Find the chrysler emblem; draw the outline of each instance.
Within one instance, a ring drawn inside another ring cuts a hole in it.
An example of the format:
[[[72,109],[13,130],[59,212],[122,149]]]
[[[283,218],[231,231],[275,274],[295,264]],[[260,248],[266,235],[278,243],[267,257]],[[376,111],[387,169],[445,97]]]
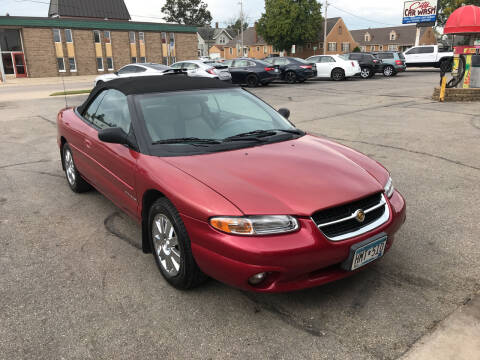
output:
[[[363,223],[365,219],[365,214],[363,210],[362,209],[358,209],[354,214],[355,218],[359,223]]]

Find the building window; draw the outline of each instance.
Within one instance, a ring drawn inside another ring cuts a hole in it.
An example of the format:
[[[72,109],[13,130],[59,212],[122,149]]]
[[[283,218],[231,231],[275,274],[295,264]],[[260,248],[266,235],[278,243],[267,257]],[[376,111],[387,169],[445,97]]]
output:
[[[96,30],[93,31],[94,37],[94,41],[95,43],[99,43],[101,42],[101,38],[100,31]]]
[[[379,45],[379,51],[383,51],[383,45]]]
[[[99,57],[97,57],[97,70],[100,71],[104,71],[103,60],[103,58]]]
[[[398,50],[398,46],[396,45],[389,45],[388,48],[389,51],[394,51]]]
[[[146,63],[146,57],[140,57],[140,63]]]
[[[390,34],[390,40],[392,41],[396,40],[396,32],[392,30]]]
[[[65,29],[65,38],[67,43],[73,43],[72,33],[71,29]]]
[[[229,54],[232,55],[233,55],[233,48],[229,48]]]
[[[366,46],[361,46],[360,48],[362,52],[366,52]]]
[[[307,46],[308,49],[311,49],[311,43],[308,43]]]
[[[109,70],[114,70],[113,58],[112,57],[108,57],[106,58],[107,64],[108,71]]]
[[[345,42],[343,43],[342,44],[342,52],[346,53],[350,52],[350,43],[346,42]]]
[[[66,72],[65,67],[65,63],[64,58],[57,58],[57,60],[58,68],[59,72]]]
[[[343,31],[343,29],[341,25],[338,27],[338,34],[341,35]]]
[[[139,32],[139,40],[140,42],[144,42],[145,41],[144,38],[144,34],[143,32]]]
[[[137,57],[132,57],[131,59],[131,63],[137,63]]]
[[[69,68],[70,72],[76,72],[77,70],[76,65],[76,61],[74,57],[72,58],[68,58]]]
[[[264,46],[264,54],[267,54],[268,52],[267,46]]]
[[[337,49],[337,43],[335,42],[329,42],[328,45],[328,51],[336,51]]]
[[[129,32],[129,38],[130,44],[135,44],[136,40],[135,42],[135,32]]]
[[[324,45],[323,42],[320,42],[319,44],[319,48],[322,49],[323,49]]]
[[[371,37],[369,33],[365,33],[364,37],[364,41],[367,42],[371,41]]]
[[[109,31],[104,31],[104,42],[107,43],[111,43],[111,32]]]
[[[59,29],[53,29],[53,34],[54,42],[57,43],[61,43],[62,39],[61,41],[61,33]]]
[[[258,52],[260,52],[260,48],[258,45],[256,48],[257,53]]]

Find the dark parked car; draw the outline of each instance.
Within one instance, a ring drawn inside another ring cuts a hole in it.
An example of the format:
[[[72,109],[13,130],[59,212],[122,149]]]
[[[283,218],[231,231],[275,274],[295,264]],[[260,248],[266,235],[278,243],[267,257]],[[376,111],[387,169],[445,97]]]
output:
[[[364,79],[372,78],[376,73],[383,73],[384,66],[383,61],[371,54],[367,53],[351,53],[349,54],[341,55],[345,58],[349,60],[355,60],[359,62],[361,69],[360,76]]]
[[[380,59],[381,59],[384,65],[383,70],[383,74],[388,77],[397,75],[398,72],[402,72],[406,71],[405,57],[404,57],[403,53],[398,52],[394,51],[384,51],[386,52],[371,53],[375,56]]]
[[[245,84],[251,87],[255,87],[260,84],[267,85],[273,81],[278,79],[280,74],[278,67],[274,67],[265,61],[247,58],[241,58],[233,60],[229,67],[229,70],[231,74],[233,83],[241,84]]]
[[[315,63],[308,62],[303,59],[299,58],[291,57],[272,57],[265,59],[265,61],[275,66],[279,66],[280,70],[280,79],[289,82],[287,83],[303,82],[308,79],[316,76],[316,72]]]

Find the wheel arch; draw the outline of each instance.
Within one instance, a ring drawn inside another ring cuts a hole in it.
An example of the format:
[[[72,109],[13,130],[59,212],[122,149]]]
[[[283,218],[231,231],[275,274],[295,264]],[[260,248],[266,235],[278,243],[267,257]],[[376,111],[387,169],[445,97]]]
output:
[[[345,75],[345,71],[342,67],[338,66],[334,68],[333,68],[331,72],[331,76],[335,70],[339,70],[343,71],[343,72]]]
[[[162,192],[156,189],[150,189],[145,191],[142,197],[141,219],[142,235],[142,251],[145,253],[149,253],[152,251],[148,232],[148,220],[149,210],[151,206],[157,199],[162,198],[167,198]]]
[[[65,166],[63,156],[63,148],[64,146],[67,142],[66,138],[63,136],[61,136],[60,139],[60,155],[62,167],[62,168],[65,172]]]

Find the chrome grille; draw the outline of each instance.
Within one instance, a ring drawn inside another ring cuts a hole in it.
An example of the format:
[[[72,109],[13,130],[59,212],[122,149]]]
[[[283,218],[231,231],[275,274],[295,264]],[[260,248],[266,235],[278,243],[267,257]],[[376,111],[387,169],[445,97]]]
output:
[[[324,210],[318,211],[312,215],[312,219],[323,234],[329,239],[333,241],[338,241],[357,236],[370,231],[388,221],[390,215],[388,205],[383,193],[378,193],[351,203]],[[365,218],[363,222],[356,221],[356,210],[362,210],[365,214]]]

